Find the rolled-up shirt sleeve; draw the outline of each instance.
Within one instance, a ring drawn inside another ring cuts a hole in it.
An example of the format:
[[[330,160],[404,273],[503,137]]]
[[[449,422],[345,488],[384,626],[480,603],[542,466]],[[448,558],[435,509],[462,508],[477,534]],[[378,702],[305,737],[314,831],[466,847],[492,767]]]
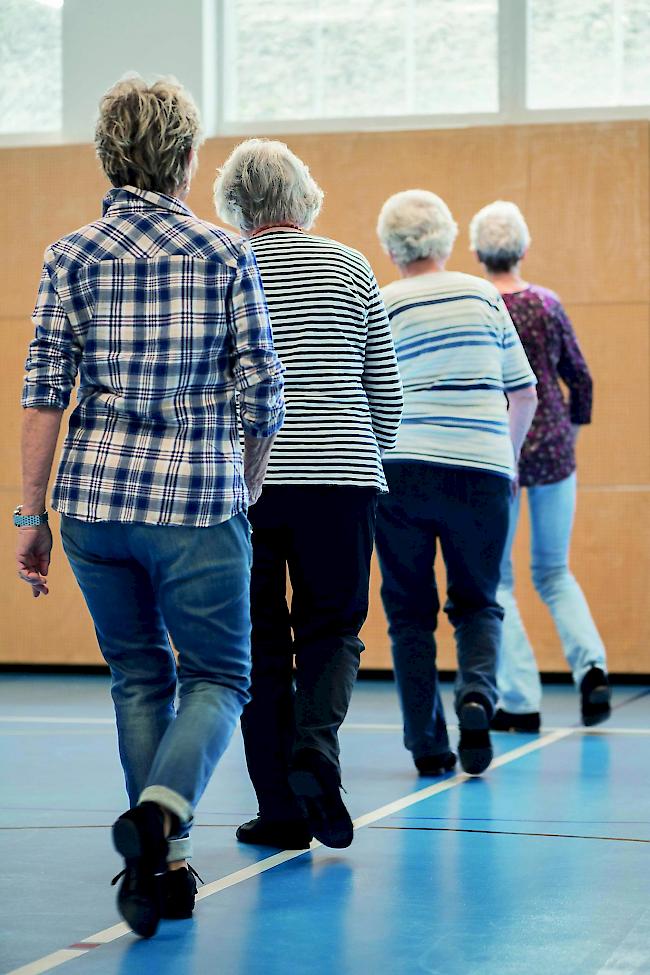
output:
[[[261,280],[254,255],[249,245],[244,243],[238,262],[237,270],[228,295],[228,316],[234,350],[233,373],[239,400],[241,424],[245,433],[256,438],[272,437],[281,427],[285,417],[283,366],[274,348],[271,325]]]
[[[56,288],[55,281],[55,255],[50,249],[46,254],[35,307],[32,317],[35,328],[35,336],[30,344],[25,367],[26,371],[21,400],[23,408],[47,407],[65,410],[69,404],[71,392],[74,386],[82,353],[82,347],[71,325]]]

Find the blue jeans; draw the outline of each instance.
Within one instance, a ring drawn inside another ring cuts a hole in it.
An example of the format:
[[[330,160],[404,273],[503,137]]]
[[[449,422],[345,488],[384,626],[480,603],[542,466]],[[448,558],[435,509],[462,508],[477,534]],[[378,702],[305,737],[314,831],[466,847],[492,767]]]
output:
[[[531,530],[531,571],[535,588],[551,612],[566,657],[578,686],[592,665],[606,670],[606,657],[604,645],[593,620],[583,592],[569,569],[568,556],[576,502],[576,473],[561,481],[527,488]],[[502,564],[498,599],[504,609],[503,639],[497,674],[501,707],[511,713],[539,712],[541,704],[541,683],[533,649],[521,618],[514,594],[514,582],[511,552],[519,515],[520,496],[512,504],[508,541]]]
[[[130,804],[154,800],[179,818],[180,829],[170,842],[169,861],[185,858],[191,851],[188,832],[196,805],[230,739],[248,695],[250,671],[250,620],[249,597],[251,554],[250,531],[245,514],[240,514],[223,523],[204,528],[111,522],[89,523],[62,515],[61,528],[64,547],[95,624],[99,645],[111,672],[120,753]],[[178,653],[178,666],[170,645],[170,637]]]
[[[500,643],[503,612],[496,597],[500,566],[508,529],[510,484],[507,479],[485,471],[447,468],[426,462],[387,460],[384,465],[390,493],[379,496],[376,544],[382,575],[382,598],[389,625],[395,675],[403,715],[405,747],[416,757],[441,755],[450,750],[446,724],[438,683],[435,632],[440,604],[434,571],[437,546],[441,548],[447,571],[447,600],[444,608],[454,628],[458,660],[455,701],[458,712],[468,694],[480,694],[492,712],[497,700],[496,663]]]

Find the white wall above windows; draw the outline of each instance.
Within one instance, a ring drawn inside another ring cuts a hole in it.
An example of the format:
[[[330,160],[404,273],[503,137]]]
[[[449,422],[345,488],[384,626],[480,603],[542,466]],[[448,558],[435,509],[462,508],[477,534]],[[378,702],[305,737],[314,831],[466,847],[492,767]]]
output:
[[[650,0],[239,0],[0,0],[0,145],[91,141],[98,99],[106,88],[130,69],[149,77],[173,73],[192,91],[202,110],[207,135],[240,135],[342,130],[405,129],[596,119],[650,117]]]

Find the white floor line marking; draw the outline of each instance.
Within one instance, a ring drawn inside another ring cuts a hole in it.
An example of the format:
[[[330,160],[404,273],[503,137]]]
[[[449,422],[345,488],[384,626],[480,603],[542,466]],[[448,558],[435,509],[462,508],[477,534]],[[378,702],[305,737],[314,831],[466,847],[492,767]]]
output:
[[[5,974],[7,975],[42,975],[72,959],[84,954],[97,944],[107,944],[129,933],[127,924],[120,923],[82,939],[78,944],[89,943],[89,949],[76,948],[57,951]],[[203,899],[268,871],[273,868],[304,855],[308,850],[283,851],[203,886],[197,896],[197,900]],[[359,829],[430,797],[461,785],[473,776],[462,773],[444,782],[416,791],[353,820],[355,828]],[[492,762],[490,769],[496,769],[574,734],[577,729],[569,728],[544,735],[534,741],[509,751]],[[310,851],[323,846],[317,840],[311,844]]]

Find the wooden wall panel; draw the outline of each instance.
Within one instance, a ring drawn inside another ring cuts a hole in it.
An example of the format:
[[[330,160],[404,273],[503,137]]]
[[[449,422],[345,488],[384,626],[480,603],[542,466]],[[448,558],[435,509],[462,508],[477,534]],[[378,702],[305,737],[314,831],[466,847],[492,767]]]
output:
[[[650,326],[648,304],[566,305],[594,379],[594,401],[593,422],[580,432],[578,444],[578,475],[581,485],[650,485],[650,387],[648,383],[648,365],[650,361]]]
[[[572,559],[607,641],[612,670],[650,671],[650,635],[646,621],[648,510],[650,495],[650,338],[649,158],[648,121],[384,133],[355,133],[291,136],[285,140],[307,161],[327,196],[317,229],[362,249],[370,259],[382,284],[396,276],[378,244],[374,229],[379,208],[390,193],[414,186],[429,188],[446,198],[461,228],[450,267],[476,273],[479,269],[468,249],[467,224],[476,209],[496,198],[513,199],[524,209],[534,242],[524,267],[527,277],[556,290],[567,305],[595,377],[594,425],[582,433],[579,444],[580,492]],[[4,557],[0,565],[0,661],[94,663],[100,659],[86,610],[57,541],[52,570],[52,596],[35,601],[14,576],[9,511],[19,500],[19,392],[43,250],[49,242],[98,216],[106,186],[90,145],[0,150],[0,173],[4,194],[0,223],[3,358],[0,364],[0,404],[4,420],[0,437],[0,488],[5,514],[0,533]],[[565,669],[557,641],[546,611],[532,591],[527,572],[527,529],[525,516],[516,549],[521,606],[544,669]],[[200,216],[214,221],[211,189],[215,169],[226,157],[236,140],[212,139],[201,150],[200,167],[189,202]],[[374,569],[370,615],[364,631],[364,667],[390,666],[390,652]],[[443,616],[438,634],[440,667],[452,668],[455,660],[452,632]]]
[[[530,223],[533,242],[525,273],[554,288],[567,303],[588,302],[608,303],[647,302],[649,297],[648,264],[649,219],[648,214],[648,126],[645,121],[622,126],[614,123],[588,125],[535,127],[529,130],[529,180],[526,216]]]

